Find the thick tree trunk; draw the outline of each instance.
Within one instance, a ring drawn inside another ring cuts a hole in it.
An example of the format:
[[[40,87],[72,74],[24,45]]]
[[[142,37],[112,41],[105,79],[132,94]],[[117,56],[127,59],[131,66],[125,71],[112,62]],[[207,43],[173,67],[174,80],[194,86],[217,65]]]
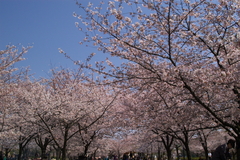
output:
[[[172,158],[172,149],[171,149],[173,141],[173,137],[172,136],[166,135],[165,137],[161,137],[163,143],[167,153],[167,156],[168,160],[171,160]]]
[[[18,156],[17,159],[20,160],[22,159],[23,147],[22,143],[20,143],[19,146]]]
[[[187,157],[188,160],[191,160],[191,155],[190,150],[188,145],[185,145],[185,149]]]
[[[166,148],[167,154],[167,159],[170,160],[172,159],[172,152],[171,148]]]
[[[36,144],[41,148],[41,157],[42,159],[46,159],[47,157],[46,153],[47,147],[52,140],[48,137],[45,138],[44,141],[43,141],[41,136],[37,136],[35,139]]]
[[[41,158],[44,159],[46,158],[46,148],[41,148]]]
[[[87,157],[87,155],[90,144],[88,143],[89,144],[85,145],[84,150],[84,156]]]
[[[65,146],[62,150],[62,156],[61,160],[66,160],[66,150]]]

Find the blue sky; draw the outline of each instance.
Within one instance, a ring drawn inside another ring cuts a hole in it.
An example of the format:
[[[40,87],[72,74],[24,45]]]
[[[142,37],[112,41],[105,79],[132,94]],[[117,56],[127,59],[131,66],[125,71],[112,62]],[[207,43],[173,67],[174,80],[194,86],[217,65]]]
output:
[[[84,61],[88,53],[95,52],[97,51],[91,47],[87,47],[77,44],[82,40],[84,36],[75,26],[75,22],[79,20],[73,16],[73,12],[80,14],[84,14],[82,10],[78,8],[74,0],[0,0],[0,50],[5,49],[8,44],[19,46],[33,46],[25,56],[26,60],[17,63],[16,67],[25,67],[29,66],[34,77],[38,78],[47,76],[50,69],[61,66],[65,68],[75,68],[74,64],[59,53],[58,48],[62,49],[70,55],[74,59]],[[87,5],[89,1],[87,0],[79,0],[82,4]],[[99,3],[99,0],[92,0],[91,3]]]

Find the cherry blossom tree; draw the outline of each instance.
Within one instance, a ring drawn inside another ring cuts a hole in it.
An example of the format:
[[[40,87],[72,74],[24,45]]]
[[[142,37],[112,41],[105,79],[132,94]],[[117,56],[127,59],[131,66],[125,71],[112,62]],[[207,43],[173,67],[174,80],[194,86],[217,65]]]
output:
[[[106,125],[104,121],[108,116],[108,114],[107,114],[99,120],[99,121],[87,128],[83,130],[81,128],[79,131],[73,139],[72,141],[74,141],[74,146],[72,150],[76,150],[76,147],[78,147],[78,154],[83,157],[89,157],[91,154],[92,156],[95,154],[96,150],[100,149],[98,143],[102,140],[106,133],[105,133],[108,128],[106,128]],[[102,145],[103,147],[106,145]]]
[[[23,157],[23,152],[24,150],[31,140],[33,140],[36,135],[35,128],[28,124],[24,123],[21,123],[25,125],[23,125],[19,127],[19,132],[21,133],[18,138],[18,160],[22,160],[23,159],[27,157]]]
[[[17,122],[18,121],[17,114],[15,111],[16,103],[15,105],[14,89],[16,86],[16,84],[19,79],[26,78],[28,69],[22,69],[20,70],[13,66],[18,62],[24,60],[23,55],[28,52],[28,50],[32,47],[23,47],[19,50],[17,46],[11,45],[7,45],[5,50],[0,50],[0,102],[1,100],[0,107],[0,138],[2,149],[6,150],[5,151],[5,155],[7,156],[8,152],[19,142],[18,139],[20,135],[21,137],[21,133],[18,129],[16,129],[20,127]]]
[[[99,48],[97,49],[110,55],[124,60],[122,64],[117,66],[108,59],[104,62],[97,63],[95,67],[87,64],[86,67],[95,71],[106,75],[106,78],[111,77],[114,84],[119,84],[123,87],[131,88],[133,90],[147,90],[159,86],[169,88],[160,95],[164,95],[171,91],[173,98],[168,103],[176,102],[180,105],[188,103],[193,103],[184,107],[200,108],[205,110],[205,113],[201,111],[202,117],[212,118],[215,124],[224,128],[232,136],[237,140],[237,159],[240,160],[240,149],[239,145],[240,139],[240,126],[239,122],[240,102],[239,100],[240,96],[239,72],[240,68],[239,53],[239,10],[240,2],[235,0],[218,0],[214,1],[198,0],[194,1],[190,0],[159,0],[155,1],[137,0],[117,0],[113,1],[109,1],[106,6],[103,2],[97,6],[90,3],[86,7],[77,3],[86,13],[86,18],[74,12],[74,16],[78,17],[83,24],[75,23],[80,30],[87,30],[85,39],[80,43],[92,43]],[[95,54],[90,54],[91,58]]]
[[[72,71],[65,69],[58,71],[53,70],[53,74],[51,78],[47,79],[43,79],[35,82],[27,81],[19,85],[18,89],[15,91],[18,99],[19,105],[21,109],[20,113],[25,120],[40,127],[43,131],[49,135],[57,149],[61,149],[61,157],[63,160],[66,158],[69,141],[72,138],[81,131],[86,130],[103,118],[106,113],[112,106],[116,96],[112,89],[105,86],[97,86],[86,81],[87,80],[81,69],[76,71]]]
[[[45,135],[42,133],[38,133],[38,134],[34,139],[36,144],[40,147],[41,151],[41,156],[42,158],[46,158],[47,157],[46,152],[47,152],[47,148],[50,144],[52,141],[51,137],[49,135]]]
[[[0,126],[1,124],[0,131],[1,136],[0,137],[6,135],[3,132],[10,130],[12,127],[10,123],[7,122],[11,121],[15,121],[10,119],[14,117],[15,116],[8,116],[12,114],[11,111],[10,113],[12,107],[14,106],[14,101],[12,96],[10,96],[14,93],[12,92],[15,85],[15,82],[20,78],[21,74],[21,72],[16,72],[18,69],[14,67],[14,64],[20,61],[24,60],[23,55],[32,47],[26,47],[28,48],[22,47],[22,51],[18,51],[18,49],[16,46],[12,46],[8,45],[5,50],[1,50],[0,53],[0,86],[1,112],[0,116],[1,121]]]
[[[162,92],[165,88],[161,86],[152,90],[148,89],[148,91],[138,92],[132,96],[126,99],[126,95],[123,104],[126,108],[124,112],[125,113],[122,119],[130,119],[127,117],[132,117],[130,126],[134,127],[137,133],[142,134],[147,131],[150,131],[156,134],[161,142],[164,146],[168,155],[168,159],[172,159],[172,149],[174,148],[173,141],[174,139],[180,141],[184,147],[187,153],[188,159],[191,159],[189,144],[192,138],[199,130],[203,130],[214,126],[210,126],[210,123],[213,123],[211,119],[203,118],[197,116],[204,114],[203,109],[202,111],[196,108],[191,107],[193,104],[182,103],[181,106],[179,102],[175,102],[173,96],[172,91]]]
[[[190,143],[190,146],[193,152],[196,153],[204,155],[205,159],[209,159],[209,153],[212,153],[219,145],[227,143],[228,139],[232,138],[232,137],[228,135],[228,133],[224,130],[216,128],[217,129],[211,129],[199,130],[197,134],[199,134],[198,135],[194,137]]]

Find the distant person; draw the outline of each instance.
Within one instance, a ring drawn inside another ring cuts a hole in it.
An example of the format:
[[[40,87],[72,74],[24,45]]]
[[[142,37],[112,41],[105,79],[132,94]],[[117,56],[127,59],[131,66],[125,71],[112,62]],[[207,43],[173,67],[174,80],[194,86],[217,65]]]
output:
[[[210,151],[208,154],[208,160],[212,160],[212,153]]]
[[[227,160],[231,159],[231,153],[230,155],[229,151],[232,147],[233,149],[235,145],[235,141],[233,139],[229,139],[231,140],[228,140],[227,144],[223,144],[217,147],[213,153],[212,156],[212,160]]]

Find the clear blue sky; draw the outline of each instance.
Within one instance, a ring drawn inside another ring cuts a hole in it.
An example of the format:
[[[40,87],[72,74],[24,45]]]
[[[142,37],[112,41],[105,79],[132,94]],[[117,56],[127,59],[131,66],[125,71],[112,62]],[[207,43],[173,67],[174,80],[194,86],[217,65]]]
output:
[[[72,68],[76,67],[67,59],[63,55],[59,53],[58,48],[62,49],[75,59],[83,61],[87,56],[88,53],[95,52],[97,51],[78,44],[78,42],[82,40],[84,36],[75,26],[75,22],[79,20],[73,16],[73,12],[80,14],[84,14],[82,10],[78,8],[74,0],[0,0],[0,50],[5,49],[7,44],[26,46],[33,46],[25,56],[26,60],[20,62],[15,66],[20,67],[30,66],[31,72],[29,72],[35,74],[35,78],[42,77],[46,77],[50,69],[52,68],[61,66],[67,68]],[[77,0],[86,6],[89,1],[87,0]],[[91,3],[99,3],[101,0],[92,0]]]

